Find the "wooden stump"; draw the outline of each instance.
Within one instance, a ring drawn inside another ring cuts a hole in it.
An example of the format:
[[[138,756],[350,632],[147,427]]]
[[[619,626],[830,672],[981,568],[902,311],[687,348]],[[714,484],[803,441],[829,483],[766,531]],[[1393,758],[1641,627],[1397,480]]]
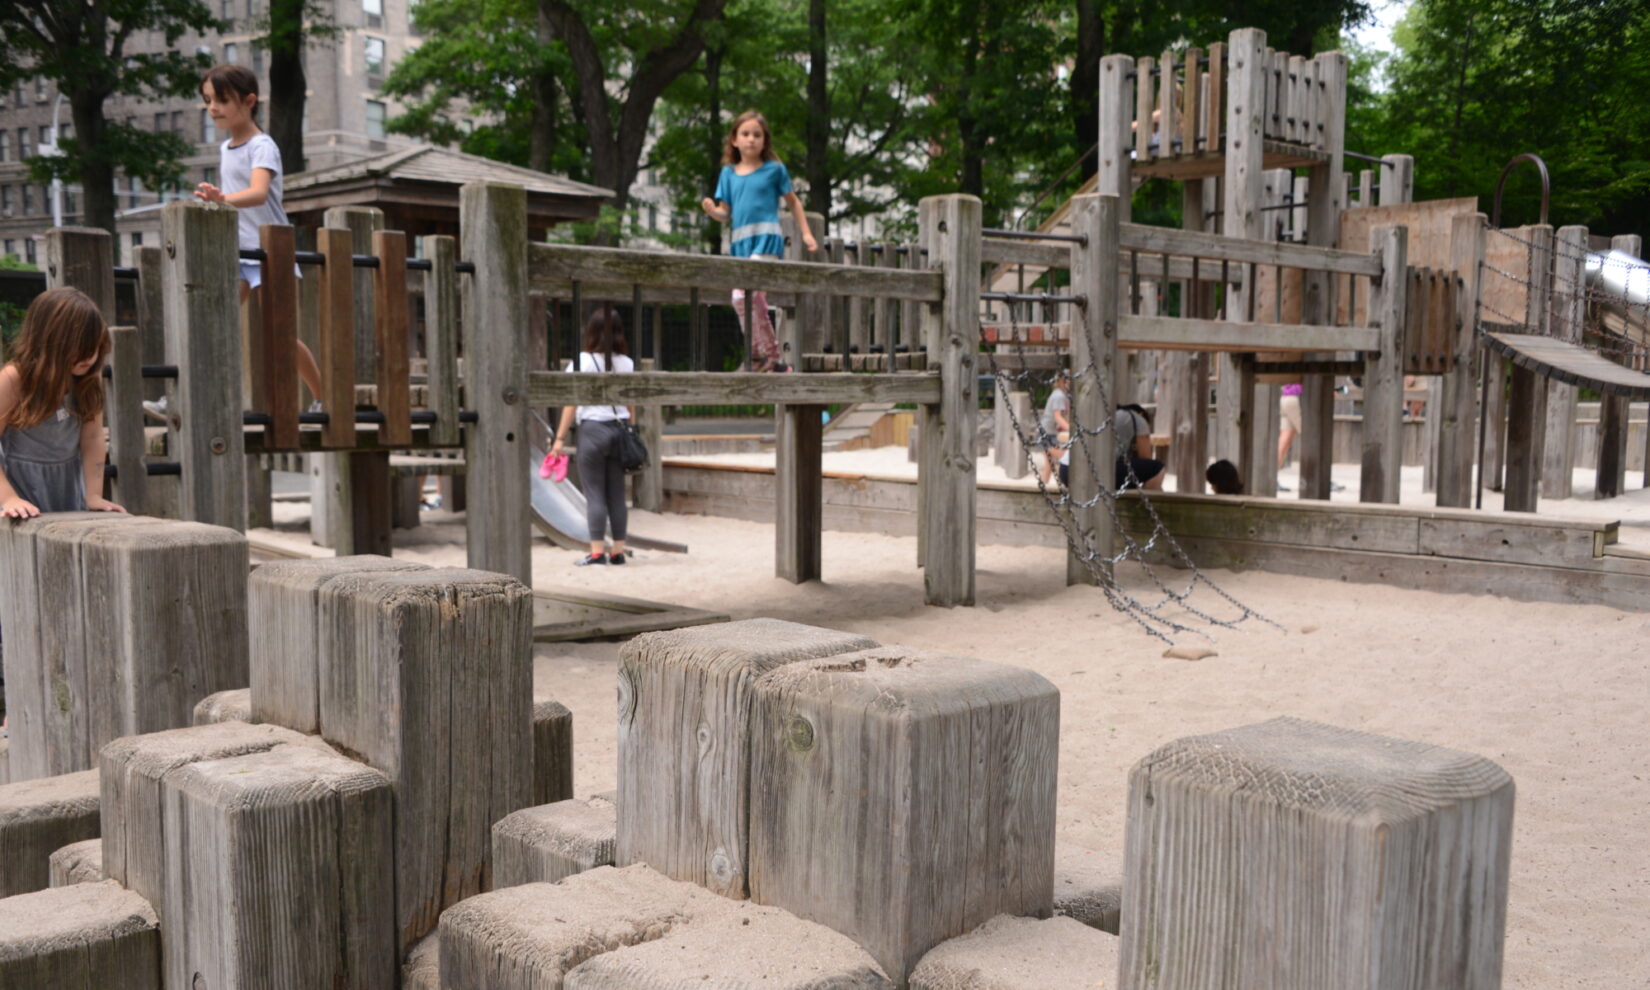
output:
[[[282,746],[261,753],[193,763],[167,775],[163,783],[163,814],[177,826],[169,830],[167,845],[173,867],[166,878],[163,965],[168,987],[200,986],[230,990],[270,987],[324,987],[339,990],[395,990],[399,966],[393,910],[392,800],[388,778],[367,766],[311,747]]]
[[[96,838],[79,841],[59,848],[49,856],[49,887],[60,887],[84,883],[95,883],[106,879],[102,866],[102,840]]]
[[[104,513],[48,514],[4,529],[0,539],[0,624],[6,631],[5,667],[12,737],[11,778],[20,780],[84,770],[94,765],[99,748],[116,737],[188,725],[194,704],[206,694],[247,685],[246,602],[247,549],[243,536],[226,528]]]
[[[171,871],[178,842],[169,833],[178,826],[165,818],[162,809],[163,781],[166,775],[190,764],[265,751],[284,744],[325,748],[319,741],[277,726],[252,724],[231,721],[118,739],[106,746],[100,756],[99,773],[104,868],[107,875],[147,899],[163,919],[167,917],[166,878]]]
[[[1228,987],[1469,990],[1500,987],[1514,782],[1498,765],[1470,754],[1282,717],[1265,723],[1169,743],[1136,765],[1130,776],[1122,932],[1121,986],[1128,989]]]
[[[298,732],[319,733],[319,668],[324,639],[320,626],[321,588],[338,575],[361,572],[386,572],[429,569],[425,565],[373,555],[362,555],[308,560],[274,561],[260,566],[249,578],[249,630],[251,645],[252,720],[281,725]]]
[[[409,951],[401,972],[401,990],[441,990],[439,962],[439,933],[432,933],[424,938]]]
[[[770,619],[758,619],[640,635],[622,648],[619,675],[618,783],[619,805],[617,864],[644,862],[671,878],[694,882],[729,898],[747,897],[748,827],[750,788],[750,704],[752,684],[757,677],[786,664],[874,647],[865,637]]]
[[[243,688],[234,690],[218,692],[202,699],[194,706],[191,725],[201,725],[229,721],[252,722],[251,689]]]
[[[535,693],[532,715],[533,763],[532,804],[537,807],[573,798],[573,755],[574,751],[573,714],[561,703]]]
[[[579,800],[573,799],[516,811],[492,826],[493,889],[537,882],[551,883],[598,867],[613,865],[616,829],[615,805],[603,799]]]
[[[531,591],[507,575],[460,569],[427,569],[399,572],[363,571],[338,575],[322,587],[320,603],[319,705],[321,737],[389,776],[395,797],[396,915],[401,949],[408,948],[435,926],[441,910],[490,886],[491,824],[530,803],[533,785]]]
[[[1114,935],[1119,933],[1122,892],[1122,875],[1121,864],[1092,851],[1063,842],[1057,842],[1055,850],[1054,881],[1054,913]]]
[[[755,681],[750,724],[752,788],[750,814],[750,894],[759,903],[776,905],[841,932],[865,947],[900,986],[927,950],[1000,914],[1048,916],[1052,907],[1059,691],[1030,670],[892,646],[778,667]]]
[[[143,898],[108,881],[57,888],[0,900],[0,988],[49,988],[53,990],[161,990],[160,941],[156,915]]]
[[[1118,965],[1118,941],[1114,936],[1100,932],[1067,918],[1038,919],[998,916],[963,936],[942,943],[929,952],[912,973],[910,990],[1087,990],[1113,987]]]
[[[99,836],[98,774],[93,770],[0,785],[0,898],[46,889],[50,884],[50,857],[63,845]]]

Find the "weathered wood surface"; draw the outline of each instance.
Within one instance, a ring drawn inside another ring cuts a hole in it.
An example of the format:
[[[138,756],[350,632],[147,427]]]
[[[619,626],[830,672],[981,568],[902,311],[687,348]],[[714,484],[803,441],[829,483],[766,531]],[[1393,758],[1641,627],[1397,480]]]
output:
[[[176,851],[178,823],[163,814],[163,782],[166,775],[189,764],[261,752],[283,745],[327,748],[318,739],[276,726],[225,722],[121,738],[111,743],[100,753],[99,778],[104,870],[108,876],[147,899],[162,917],[166,917],[166,878],[181,867]]]
[[[750,708],[753,682],[761,675],[786,664],[874,647],[866,637],[770,619],[758,619],[641,635],[622,648],[619,674],[618,782],[619,806],[617,864],[645,863],[669,877],[695,882],[723,896],[741,898],[747,895],[752,731]]]
[[[95,883],[106,879],[102,864],[102,839],[92,838],[65,845],[52,852],[49,858],[49,887],[60,887],[84,883]]]
[[[197,986],[239,990],[268,987],[326,987],[341,990],[395,990],[401,956],[394,929],[394,854],[390,782],[383,774],[352,760],[307,746],[281,746],[267,751],[189,764],[167,774],[162,783],[162,815],[168,821],[163,963],[167,987]]]
[[[433,932],[422,940],[409,951],[401,971],[401,990],[442,990],[440,982],[439,932]]]
[[[431,260],[431,270],[423,274],[425,311],[425,348],[427,356],[427,407],[437,413],[437,422],[430,427],[431,442],[443,444],[456,444],[460,441],[458,356],[459,336],[459,297],[457,275],[453,268],[456,258],[456,240],[449,236],[438,235],[425,238],[425,247]]]
[[[68,226],[48,228],[45,239],[46,280],[47,288],[72,287],[84,292],[98,307],[106,323],[113,323],[116,317],[113,266],[114,245],[112,236],[108,231],[98,228]]]
[[[1650,400],[1650,376],[1607,360],[1596,353],[1554,338],[1532,334],[1489,332],[1484,335],[1485,343],[1498,354],[1511,359],[1516,366],[1544,377],[1636,401]]]
[[[465,431],[466,459],[470,467],[466,532],[467,562],[470,567],[507,574],[530,586],[532,582],[530,487],[522,482],[531,468],[528,438],[527,363],[522,356],[533,352],[533,342],[528,339],[528,277],[526,199],[522,187],[472,182],[461,189],[462,256],[475,266],[475,274],[461,284],[467,403],[478,413],[478,422]],[[567,403],[533,402],[541,406]]]
[[[924,957],[911,976],[910,990],[1086,990],[1114,987],[1120,949],[1116,937],[1062,917],[1044,920],[999,915],[966,934],[938,945]]]
[[[1454,354],[1453,371],[1444,377],[1436,404],[1427,414],[1439,418],[1435,497],[1439,506],[1466,507],[1472,503],[1474,466],[1477,460],[1478,382],[1484,359],[1480,352],[1477,331],[1487,222],[1483,214],[1474,211],[1455,215],[1450,221],[1450,263],[1461,283],[1456,297],[1455,328],[1449,339]]]
[[[242,535],[222,527],[105,513],[54,513],[4,528],[0,541],[5,562],[0,584],[0,620],[7,632],[6,664],[12,738],[11,771],[14,781],[91,768],[99,747],[118,736],[188,725],[193,705],[204,695],[247,683],[245,588],[248,552]]]
[[[238,721],[249,722],[253,721],[252,715],[251,692],[249,688],[243,688],[214,693],[202,699],[194,707],[190,725],[200,725],[228,721]]]
[[[756,680],[751,705],[751,768],[750,843],[750,894],[753,901],[778,906],[842,932],[867,949],[899,986],[929,949],[1002,913],[1046,916],[1052,909],[1055,785],[1058,754],[1059,693],[1047,680],[1029,670],[892,646],[777,667]]]
[[[1130,775],[1122,936],[1121,984],[1124,988],[1259,986],[1279,988],[1499,988],[1514,792],[1513,779],[1496,764],[1471,754],[1288,718],[1168,743],[1136,765]]]
[[[1400,226],[1375,228],[1371,233],[1371,251],[1382,260],[1385,277],[1371,284],[1370,301],[1372,317],[1378,328],[1378,341],[1367,356],[1364,382],[1362,470],[1360,476],[1360,499],[1365,502],[1398,503],[1401,478],[1403,406],[1403,362],[1400,348],[1403,319],[1407,304],[1407,229]]]
[[[1583,337],[1588,291],[1585,281],[1585,269],[1588,252],[1588,229],[1583,226],[1565,226],[1557,231],[1553,263],[1550,300],[1551,339],[1580,347]],[[1578,397],[1576,386],[1560,380],[1549,380],[1541,474],[1541,491],[1546,498],[1565,499],[1572,495],[1575,454],[1573,437]]]
[[[1090,927],[1115,935],[1119,932],[1122,897],[1122,866],[1120,857],[1114,858],[1065,842],[1057,842],[1055,849],[1053,910],[1056,915],[1070,918]]]
[[[275,561],[260,566],[248,579],[248,626],[251,648],[251,713],[247,721],[266,722],[309,734],[320,733],[321,656],[330,644],[330,635],[322,626],[322,589],[337,576],[361,572],[428,571],[427,565],[372,555],[299,560]]]
[[[695,286],[702,291],[725,292],[759,285],[764,291],[878,297],[934,303],[941,300],[940,278],[936,273],[793,261],[758,261],[722,256],[535,243],[528,246],[528,263],[535,286],[545,281],[599,281],[671,286]]]
[[[600,799],[566,799],[514,812],[492,825],[493,890],[534,882],[554,883],[572,875],[614,863],[616,836],[616,808],[611,802]]]
[[[1093,438],[1098,451],[1089,456],[1079,433],[1102,429],[1113,420],[1112,411],[1122,400],[1115,394],[1115,367],[1118,361],[1117,328],[1122,307],[1118,287],[1112,275],[1117,269],[1122,208],[1117,197],[1079,196],[1072,204],[1072,229],[1086,243],[1073,252],[1072,290],[1089,297],[1089,305],[1074,310],[1071,346],[1071,399],[1069,411],[1076,454],[1070,458],[1069,489],[1072,498],[1071,521],[1078,542],[1066,556],[1066,584],[1099,584],[1110,578],[1109,558],[1114,551],[1115,536],[1104,494],[1113,490],[1111,433]]]
[[[1240,237],[1163,227],[1124,223],[1119,234],[1122,251],[1198,258],[1218,263],[1204,266],[1213,275],[1218,275],[1220,261],[1246,265],[1252,263],[1288,268],[1306,269],[1376,277],[1381,271],[1379,259],[1368,254],[1315,245],[1299,244],[1270,240],[1251,240]]]
[[[176,437],[176,457],[183,470],[178,482],[181,517],[244,531],[246,510],[241,335],[231,330],[239,325],[237,211],[230,206],[178,200],[162,208],[162,236],[169,249],[164,267],[166,346],[167,358],[180,369],[171,393],[171,407],[183,425]]]
[[[541,696],[536,689],[532,711],[533,757],[533,780],[530,799],[535,806],[573,798],[574,721],[572,712],[563,704],[547,697]]]
[[[932,403],[939,399],[940,377],[932,373],[827,373],[782,375],[754,372],[640,372],[624,375],[534,372],[528,376],[528,401],[531,406],[634,404],[678,405],[716,403],[750,403],[754,404],[867,402]]]
[[[143,898],[108,881],[52,889],[0,900],[0,987],[63,990],[161,990],[160,941],[156,914]]]
[[[782,910],[743,903],[727,905],[696,923],[671,931],[668,936],[624,947],[594,957],[566,973],[565,990],[676,990],[690,981],[724,990],[893,990],[894,985],[865,951],[831,929],[801,920]]]
[[[144,398],[141,374],[141,341],[136,327],[111,327],[110,379],[105,410],[109,439],[109,460],[116,470],[114,497],[129,513],[140,514],[146,512],[147,473],[144,464],[146,444],[144,433],[144,414],[140,404]]]
[[[781,404],[776,407],[775,466],[776,485],[775,576],[792,583],[819,580],[822,574],[821,470],[824,404]]]
[[[99,837],[99,789],[97,771],[87,771],[0,785],[0,899],[44,889],[50,884],[50,859],[55,850],[70,843]]]
[[[297,356],[299,312],[299,281],[295,266],[296,232],[290,225],[265,224],[260,229],[260,244],[266,255],[261,284],[254,294],[260,316],[258,323],[259,333],[252,343],[252,364],[256,380],[261,379],[254,393],[263,399],[262,408],[254,404],[254,410],[270,413],[272,420],[267,430],[271,447],[289,447],[295,441],[298,430],[299,386]]]
[[[490,877],[490,824],[531,802],[533,777],[531,660],[532,610],[530,590],[509,576],[461,569],[431,569],[399,572],[366,571],[337,575],[322,588],[320,609],[319,708],[321,737],[388,775],[395,796],[396,914],[400,948],[407,948],[434,927],[441,909],[487,888]]]
[[[1119,318],[1119,346],[1127,348],[1232,352],[1268,351],[1298,353],[1329,350],[1373,350],[1379,346],[1379,329],[1368,327],[1233,322],[1221,320],[1125,315]]]

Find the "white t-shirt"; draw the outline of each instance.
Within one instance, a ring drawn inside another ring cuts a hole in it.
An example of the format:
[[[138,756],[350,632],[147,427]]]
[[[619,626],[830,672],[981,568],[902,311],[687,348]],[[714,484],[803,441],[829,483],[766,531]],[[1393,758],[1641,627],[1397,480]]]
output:
[[[243,249],[255,249],[260,247],[259,227],[264,224],[285,224],[289,222],[283,206],[283,186],[281,156],[277,143],[268,134],[260,133],[238,146],[231,146],[231,138],[220,145],[220,188],[226,195],[240,192],[251,187],[253,169],[262,168],[273,172],[267,198],[261,206],[239,208],[238,225],[239,246]]]
[[[626,406],[581,406],[577,407],[576,419],[580,422],[589,421],[612,421],[631,417]],[[578,371],[589,373],[604,372],[606,368],[604,355],[581,351],[578,356]],[[613,373],[629,373],[634,371],[634,363],[629,356],[616,353],[613,357]],[[567,367],[568,372],[574,370],[571,361]]]

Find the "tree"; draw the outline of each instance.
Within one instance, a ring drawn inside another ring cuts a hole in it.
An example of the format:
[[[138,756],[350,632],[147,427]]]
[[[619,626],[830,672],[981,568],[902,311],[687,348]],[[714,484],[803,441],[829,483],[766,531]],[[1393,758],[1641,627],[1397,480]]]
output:
[[[183,172],[179,160],[191,147],[177,135],[152,133],[104,118],[104,104],[111,95],[157,98],[193,93],[210,61],[206,56],[169,50],[187,32],[215,32],[220,24],[200,0],[11,0],[0,6],[0,88],[11,88],[17,80],[39,75],[55,81],[71,108],[75,137],[60,142],[61,157],[29,159],[37,182],[57,177],[83,185],[86,223],[114,231],[116,203],[114,180],[117,170],[136,177],[151,189],[176,183]],[[133,37],[148,32],[160,33],[168,50],[128,53]]]
[[[336,28],[331,22],[329,9],[312,0],[269,0],[268,12],[262,23],[264,34],[256,41],[269,52],[269,79],[267,132],[281,150],[283,173],[289,175],[305,169],[303,130],[308,87],[302,59],[306,44],[313,40],[330,40],[336,36]]]

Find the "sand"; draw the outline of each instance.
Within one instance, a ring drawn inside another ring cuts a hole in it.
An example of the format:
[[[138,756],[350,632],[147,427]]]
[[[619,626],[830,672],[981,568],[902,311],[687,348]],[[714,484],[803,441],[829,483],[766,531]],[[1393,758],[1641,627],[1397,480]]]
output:
[[[726,611],[736,618],[770,616],[858,632],[888,642],[1023,665],[1047,676],[1063,692],[1058,833],[1065,840],[1121,859],[1127,771],[1134,762],[1170,739],[1287,715],[1468,750],[1499,762],[1518,785],[1504,985],[1522,990],[1581,987],[1617,990],[1650,986],[1650,779],[1645,727],[1650,717],[1650,613],[1437,593],[1262,573],[1212,572],[1221,587],[1277,623],[1211,630],[1212,642],[1183,636],[1182,645],[1210,645],[1217,655],[1194,662],[1163,657],[1165,645],[1110,608],[1093,588],[1066,588],[1062,553],[1048,548],[982,546],[978,554],[978,606],[953,610],[925,607],[913,539],[828,531],[824,538],[824,582],[794,586],[772,577],[772,527],[725,519],[632,512],[634,531],[690,544],[688,556],[644,552],[625,568],[572,568],[574,554],[534,540],[537,581]],[[536,673],[576,715],[576,794],[611,791],[615,781],[614,675],[618,644],[552,644],[539,648]],[[434,511],[419,530],[396,532],[396,555],[435,564],[463,564],[461,517]],[[1608,502],[1574,501],[1553,504],[1578,515],[1623,518],[1625,531],[1650,532],[1650,492]],[[1122,576],[1134,588],[1148,587],[1142,571],[1129,567]],[[871,452],[897,466],[904,451]],[[280,505],[282,516],[306,512],[302,506]],[[1210,610],[1223,604],[1202,593]]]

